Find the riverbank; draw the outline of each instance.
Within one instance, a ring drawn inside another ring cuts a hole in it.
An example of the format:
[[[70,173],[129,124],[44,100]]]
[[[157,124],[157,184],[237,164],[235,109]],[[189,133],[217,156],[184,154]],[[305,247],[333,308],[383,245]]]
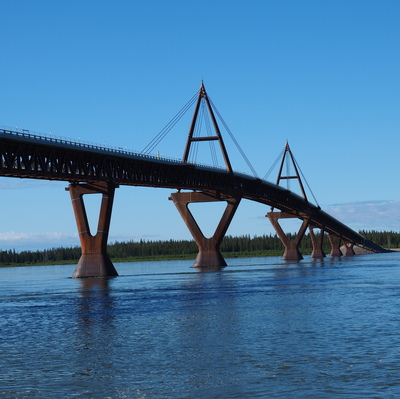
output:
[[[141,241],[116,242],[110,243],[107,247],[107,252],[111,260],[115,263],[126,262],[176,260],[195,259],[199,250],[193,240],[171,240],[165,241]],[[0,267],[21,266],[77,264],[81,254],[81,249],[78,245],[74,247],[62,247],[31,251],[27,250],[19,251],[9,249],[5,250],[0,249]],[[222,255],[226,258],[249,257],[282,256],[284,249],[280,238],[276,235],[271,235],[256,236],[252,237],[248,235],[238,236],[225,236],[220,248]],[[384,248],[400,248],[400,233],[388,232],[369,232],[361,231],[362,235],[369,240]],[[304,234],[299,251],[306,256],[312,253],[312,241],[309,234]],[[331,249],[327,239],[323,241],[325,253],[330,253]],[[353,247],[357,253],[366,253],[364,249]],[[296,234],[288,234],[288,239],[293,240]]]
[[[176,255],[163,255],[141,256],[134,256],[122,258],[111,258],[112,263],[137,262],[167,261],[176,260],[191,260],[196,258],[197,254],[178,254]],[[282,256],[283,252],[282,250],[267,250],[263,251],[248,251],[238,252],[222,253],[223,257],[227,259],[232,258],[264,257],[275,256]],[[0,263],[0,267],[15,267],[38,266],[67,265],[78,263],[78,259],[69,260],[49,261],[35,263],[31,262],[17,263],[8,262],[4,263]],[[305,250],[301,252],[306,255],[311,253],[311,251]]]
[[[135,256],[120,258],[111,258],[112,263],[137,262],[149,262],[162,261],[185,260],[195,260],[197,254],[177,254],[175,255],[162,255],[140,256]],[[283,256],[283,250],[265,250],[263,251],[222,252],[222,254],[225,259],[234,258],[269,257],[276,256]],[[36,263],[32,262],[17,263],[9,262],[0,263],[0,268],[5,267],[16,267],[39,266],[69,265],[78,263],[79,259],[71,259],[69,260],[59,260],[39,262]],[[373,252],[366,251],[359,247],[354,247],[354,250],[357,255],[371,254]],[[309,248],[301,249],[302,255],[310,255],[313,250]],[[387,251],[396,252],[400,252],[400,248],[391,248]],[[344,247],[341,247],[342,253],[344,253]]]

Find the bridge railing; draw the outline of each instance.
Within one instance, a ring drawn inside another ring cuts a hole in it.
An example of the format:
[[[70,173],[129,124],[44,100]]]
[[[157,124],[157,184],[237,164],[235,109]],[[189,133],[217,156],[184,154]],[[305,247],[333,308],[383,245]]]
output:
[[[13,128],[3,126],[0,130],[0,135],[7,135],[36,140],[54,143],[56,144],[76,147],[117,154],[154,160],[164,161],[177,164],[183,164],[182,160],[178,158],[167,157],[159,155],[146,154],[139,152],[122,148],[123,147],[117,147],[106,145],[102,145],[85,141],[65,138],[51,134],[47,135],[42,133],[32,132],[26,129],[11,129]],[[221,171],[226,171],[225,167],[213,166],[196,162],[196,166]]]
[[[60,144],[65,144],[79,147],[86,148],[101,150],[112,152],[117,152],[127,154],[141,155],[139,152],[128,150],[121,147],[117,147],[106,145],[102,145],[81,140],[75,140],[58,136],[56,136],[51,133],[48,135],[42,133],[32,132],[26,129],[13,129],[6,127],[2,127],[0,130],[1,133],[28,138],[36,140],[42,140]]]

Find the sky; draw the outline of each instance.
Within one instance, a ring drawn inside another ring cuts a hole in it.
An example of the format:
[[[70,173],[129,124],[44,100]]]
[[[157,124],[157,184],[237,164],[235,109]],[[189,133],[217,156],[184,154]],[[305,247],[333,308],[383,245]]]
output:
[[[2,19],[0,78],[2,91],[0,99],[0,125],[84,141],[141,151],[196,93],[203,81],[208,94],[259,176],[264,177],[283,149],[287,141],[319,205],[327,212],[355,230],[400,231],[400,198],[398,165],[400,141],[400,2],[360,0],[212,1],[171,0],[123,1],[3,0],[0,4]],[[0,178],[1,206],[0,249],[30,250],[80,245],[66,182],[39,181],[24,179]],[[121,187],[116,190],[109,241],[191,239],[190,234],[169,197],[173,190],[149,188]],[[243,200],[227,233],[233,235],[258,235],[275,233],[265,216],[269,207]],[[182,158],[191,116],[191,111],[154,150],[163,156]],[[197,204],[192,207],[206,236],[212,236],[224,204]],[[233,169],[251,174],[246,164],[223,133]],[[85,199],[92,230],[96,230],[99,195],[86,195]],[[275,183],[277,171],[267,178]]]

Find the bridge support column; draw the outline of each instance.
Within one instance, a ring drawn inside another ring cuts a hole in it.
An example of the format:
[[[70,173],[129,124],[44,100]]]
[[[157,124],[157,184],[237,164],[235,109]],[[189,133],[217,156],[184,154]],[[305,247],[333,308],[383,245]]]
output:
[[[295,260],[295,261],[303,259],[303,257],[298,248],[307,228],[309,221],[308,219],[304,219],[300,228],[294,240],[290,241],[285,234],[282,229],[278,221],[279,219],[284,218],[294,218],[294,216],[283,212],[268,212],[267,216],[279,237],[281,241],[285,248],[285,251],[282,258],[284,260]]]
[[[309,229],[313,250],[310,257],[313,258],[320,259],[325,257],[326,256],[324,252],[322,247],[323,245],[324,234],[324,230],[320,228],[320,234],[319,241],[317,241],[317,239],[314,233],[314,228],[310,226]]]
[[[330,234],[329,233],[328,237],[331,247],[331,249],[330,256],[334,257],[338,257],[342,256],[342,253],[340,249],[341,243],[341,238]]]
[[[117,186],[111,183],[94,183],[92,184],[70,184],[66,190],[70,192],[71,199],[79,234],[82,249],[82,253],[80,259],[72,277],[74,278],[93,277],[119,276],[107,253],[107,242],[109,230],[115,189]],[[97,234],[93,236],[91,235],[85,207],[83,199],[83,195],[88,194],[94,194],[96,193],[102,193],[102,199],[98,224]]]
[[[345,255],[346,257],[353,256],[355,255],[354,248],[354,244],[349,242],[345,242]]]
[[[171,194],[169,199],[173,201],[194,239],[198,247],[199,252],[192,267],[205,268],[219,268],[227,265],[220,251],[220,245],[231,222],[242,197],[233,192],[228,195],[218,192],[207,193],[199,192],[178,192]],[[227,201],[227,206],[213,236],[208,239],[204,236],[188,207],[188,203],[209,202],[215,201]]]

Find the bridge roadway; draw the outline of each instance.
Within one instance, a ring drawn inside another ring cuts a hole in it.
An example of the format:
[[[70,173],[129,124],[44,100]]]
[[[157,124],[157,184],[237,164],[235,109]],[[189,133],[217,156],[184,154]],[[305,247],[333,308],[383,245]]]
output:
[[[26,131],[0,129],[0,151],[1,155],[0,176],[8,177],[67,181],[73,185],[84,183],[111,183],[116,186],[120,185],[168,188],[180,190],[192,190],[204,193],[217,193],[223,200],[225,195],[234,195],[279,209],[284,214],[304,220],[308,219],[308,225],[322,229],[329,234],[340,238],[346,242],[364,247],[375,252],[381,252],[382,249],[308,201],[298,195],[275,184],[241,173],[229,173],[227,170],[200,165],[187,164],[177,160],[152,156],[126,151],[121,148],[111,148],[30,133]]]

